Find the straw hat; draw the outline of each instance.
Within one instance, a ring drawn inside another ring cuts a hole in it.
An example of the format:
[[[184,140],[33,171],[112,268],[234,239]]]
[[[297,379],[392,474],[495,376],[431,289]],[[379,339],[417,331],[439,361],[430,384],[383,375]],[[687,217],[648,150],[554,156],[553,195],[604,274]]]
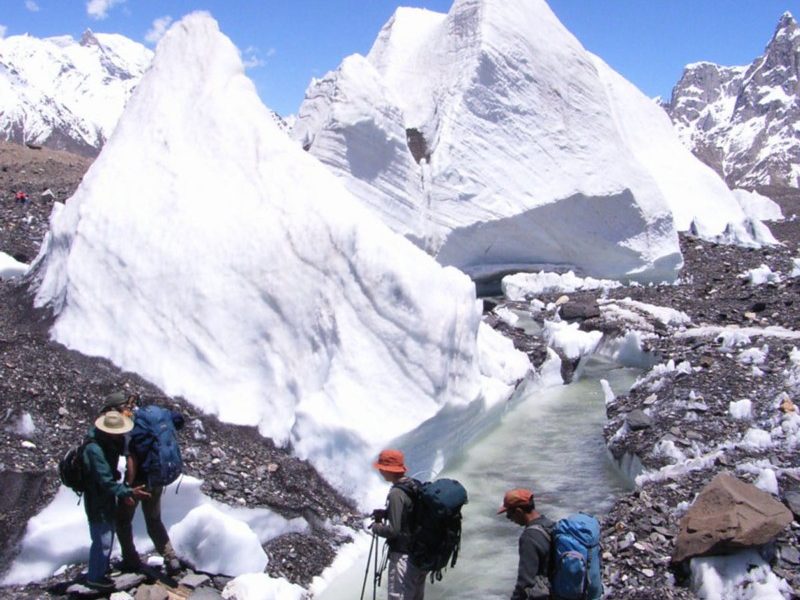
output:
[[[133,421],[128,417],[123,415],[116,411],[108,411],[99,417],[95,422],[96,428],[106,433],[119,435],[127,433],[133,429]]]

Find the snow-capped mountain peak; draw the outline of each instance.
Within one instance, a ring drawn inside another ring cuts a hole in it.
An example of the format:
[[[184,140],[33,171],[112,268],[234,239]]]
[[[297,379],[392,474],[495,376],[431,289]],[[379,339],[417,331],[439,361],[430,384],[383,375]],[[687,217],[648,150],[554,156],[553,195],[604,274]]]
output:
[[[69,35],[40,39],[27,35],[13,36],[0,40],[0,115],[0,131],[5,139],[21,143],[33,143],[94,156],[112,132],[128,98],[152,60],[152,50],[121,35],[96,33],[87,28],[78,42]]]
[[[706,61],[686,65],[683,76],[673,90],[671,101],[666,107],[683,141],[702,160],[721,174],[732,187],[756,188],[761,186],[800,187],[800,139],[797,134],[800,118],[799,88],[800,82],[800,28],[791,13],[785,12],[781,17],[774,33],[763,54],[747,66],[724,67]]]

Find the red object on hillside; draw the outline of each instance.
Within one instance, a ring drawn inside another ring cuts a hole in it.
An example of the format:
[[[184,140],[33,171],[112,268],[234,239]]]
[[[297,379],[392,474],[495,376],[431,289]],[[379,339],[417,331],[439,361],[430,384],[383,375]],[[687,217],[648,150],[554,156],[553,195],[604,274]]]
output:
[[[17,191],[15,195],[15,200],[20,203],[23,203],[28,200],[28,194],[22,191]]]

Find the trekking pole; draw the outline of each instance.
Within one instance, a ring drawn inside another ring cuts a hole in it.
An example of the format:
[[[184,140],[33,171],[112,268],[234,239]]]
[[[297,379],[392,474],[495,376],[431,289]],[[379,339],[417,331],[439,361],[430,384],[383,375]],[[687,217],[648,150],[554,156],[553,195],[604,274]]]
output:
[[[380,561],[380,567],[378,567],[378,558],[377,554],[378,550],[376,545],[376,553],[375,558],[376,564],[373,584],[374,588],[373,600],[375,600],[376,590],[381,584],[382,576],[388,564],[388,544],[384,543]]]
[[[376,600],[377,588],[380,576],[378,572],[378,557],[377,542],[376,545],[374,559],[374,566],[373,589],[373,600]],[[378,538],[374,533],[376,539]]]
[[[375,546],[377,536],[373,531],[371,542],[367,559],[366,564],[366,568],[363,582],[362,587],[360,599],[363,600],[368,573],[370,566],[370,561],[374,546]],[[376,550],[376,556],[377,554],[377,548]]]

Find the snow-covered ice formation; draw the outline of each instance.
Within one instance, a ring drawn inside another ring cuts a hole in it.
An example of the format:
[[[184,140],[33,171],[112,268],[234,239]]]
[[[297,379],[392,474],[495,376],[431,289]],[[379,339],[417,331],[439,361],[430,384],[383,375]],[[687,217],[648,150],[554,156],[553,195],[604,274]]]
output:
[[[720,235],[730,222],[736,222],[735,235],[748,238],[747,218],[723,181],[682,146],[666,113],[594,55],[589,54],[561,24],[543,0],[456,0],[447,16],[422,9],[400,8],[383,28],[367,56],[348,56],[338,69],[311,83],[292,132],[296,139],[344,180],[350,190],[394,229],[416,242],[444,264],[454,265],[477,278],[524,270],[572,268],[582,275],[650,281],[672,279],[682,263],[675,230],[696,229],[702,236]]]
[[[497,333],[483,325],[473,283],[455,268],[445,268],[369,214],[316,158],[304,152],[279,129],[245,74],[238,51],[209,15],[195,12],[174,25],[159,44],[151,67],[136,89],[114,133],[73,197],[51,216],[51,230],[31,271],[38,305],[51,307],[57,317],[51,335],[67,346],[89,355],[102,356],[229,422],[253,425],[280,444],[289,442],[300,457],[309,459],[336,487],[360,500],[379,484],[368,466],[379,447],[435,415],[442,408],[504,401],[529,368],[528,360]],[[478,339],[493,346],[491,362],[479,352]]]
[[[268,509],[235,508],[215,501],[201,492],[201,480],[186,476],[180,481],[180,493],[176,494],[177,483],[166,488],[162,511],[162,518],[179,555],[204,571],[237,575],[248,570],[262,571],[268,560],[260,546],[278,536],[293,532],[305,532],[310,528],[303,518],[287,519]],[[61,567],[83,561],[88,557],[90,539],[83,505],[78,505],[74,491],[62,486],[49,504],[29,521],[19,554],[2,580],[3,585],[27,583],[49,577]],[[143,517],[139,510],[134,521],[134,534],[137,547],[144,552],[153,551],[153,545],[147,533]]]

